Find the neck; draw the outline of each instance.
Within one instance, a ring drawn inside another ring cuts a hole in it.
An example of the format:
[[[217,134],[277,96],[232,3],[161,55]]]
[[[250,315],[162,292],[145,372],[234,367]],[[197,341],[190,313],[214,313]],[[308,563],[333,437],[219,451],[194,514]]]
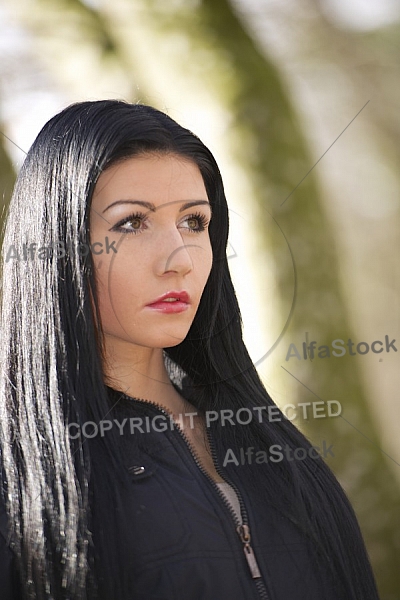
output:
[[[185,403],[183,398],[174,387],[170,380],[164,363],[163,350],[159,348],[148,348],[135,346],[128,342],[111,338],[105,334],[105,362],[104,367],[105,381],[107,385],[132,397],[154,402],[163,406],[173,413],[181,413]]]

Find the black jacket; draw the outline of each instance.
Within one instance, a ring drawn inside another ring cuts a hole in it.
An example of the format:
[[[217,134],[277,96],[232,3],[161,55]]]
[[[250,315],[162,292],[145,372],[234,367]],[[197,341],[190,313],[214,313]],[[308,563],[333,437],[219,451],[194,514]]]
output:
[[[122,568],[130,592],[127,598],[107,598],[114,600],[340,600],[331,577],[321,562],[316,565],[311,558],[313,546],[291,521],[270,505],[247,483],[245,466],[229,470],[229,482],[238,493],[244,527],[238,529],[238,521],[232,509],[216,485],[197,462],[182,434],[177,427],[168,427],[164,432],[158,432],[162,418],[151,427],[153,417],[165,415],[157,406],[143,401],[129,399],[129,405],[122,403],[113,415],[121,423],[126,419],[121,438],[124,449],[124,462],[130,478],[130,488],[120,492],[118,503],[111,508],[120,518],[123,525],[119,540],[120,555],[123,561]],[[5,538],[6,526],[5,513],[1,508],[0,526],[0,587],[2,600],[17,600],[19,583],[12,553],[7,547]],[[93,544],[107,544],[108,536],[113,535],[106,522],[94,519]],[[222,466],[224,457],[217,453],[211,428],[207,428],[208,434],[218,471],[225,478],[228,471]],[[103,575],[98,575],[100,589],[109,585],[110,571],[105,569]],[[91,459],[97,473],[101,472],[101,460],[93,450]],[[142,420],[144,432],[140,433],[137,427],[131,430],[131,418]]]

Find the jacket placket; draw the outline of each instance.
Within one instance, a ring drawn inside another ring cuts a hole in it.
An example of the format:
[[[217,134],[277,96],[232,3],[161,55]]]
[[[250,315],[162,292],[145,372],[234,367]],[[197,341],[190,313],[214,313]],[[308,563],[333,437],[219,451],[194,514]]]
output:
[[[188,450],[200,471],[205,475],[210,482],[213,488],[229,512],[235,525],[235,529],[242,546],[250,574],[255,584],[255,587],[261,600],[271,600],[262,577],[254,551],[250,543],[251,539],[251,535],[247,510],[242,496],[235,483],[228,479],[221,471],[213,440],[209,429],[206,429],[212,457],[217,472],[235,491],[239,501],[242,520],[242,524],[223,493],[212,478],[203,467],[191,443],[178,423],[174,420],[174,428],[183,440]],[[142,404],[149,405],[156,409],[170,419],[174,419],[172,413],[157,403],[127,396],[129,399]]]

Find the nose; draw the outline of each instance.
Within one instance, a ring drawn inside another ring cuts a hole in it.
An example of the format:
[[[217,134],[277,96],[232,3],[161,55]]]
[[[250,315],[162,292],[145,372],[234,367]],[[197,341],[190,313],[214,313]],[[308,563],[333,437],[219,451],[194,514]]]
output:
[[[193,262],[190,253],[190,248],[197,244],[185,244],[179,232],[176,229],[175,232],[164,232],[158,241],[158,247],[156,263],[156,269],[157,275],[163,275],[167,273],[176,273],[183,276],[189,273],[193,268]]]

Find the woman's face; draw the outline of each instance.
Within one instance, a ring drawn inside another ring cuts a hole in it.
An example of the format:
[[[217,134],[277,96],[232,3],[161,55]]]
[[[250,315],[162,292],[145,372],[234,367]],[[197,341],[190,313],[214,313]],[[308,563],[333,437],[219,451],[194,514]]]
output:
[[[90,222],[91,245],[98,284],[98,298],[103,329],[107,340],[116,343],[128,343],[147,348],[164,348],[179,344],[186,337],[195,315],[212,266],[212,250],[208,231],[211,209],[201,174],[195,163],[176,155],[147,154],[125,160],[105,170],[98,179],[92,200]]]

